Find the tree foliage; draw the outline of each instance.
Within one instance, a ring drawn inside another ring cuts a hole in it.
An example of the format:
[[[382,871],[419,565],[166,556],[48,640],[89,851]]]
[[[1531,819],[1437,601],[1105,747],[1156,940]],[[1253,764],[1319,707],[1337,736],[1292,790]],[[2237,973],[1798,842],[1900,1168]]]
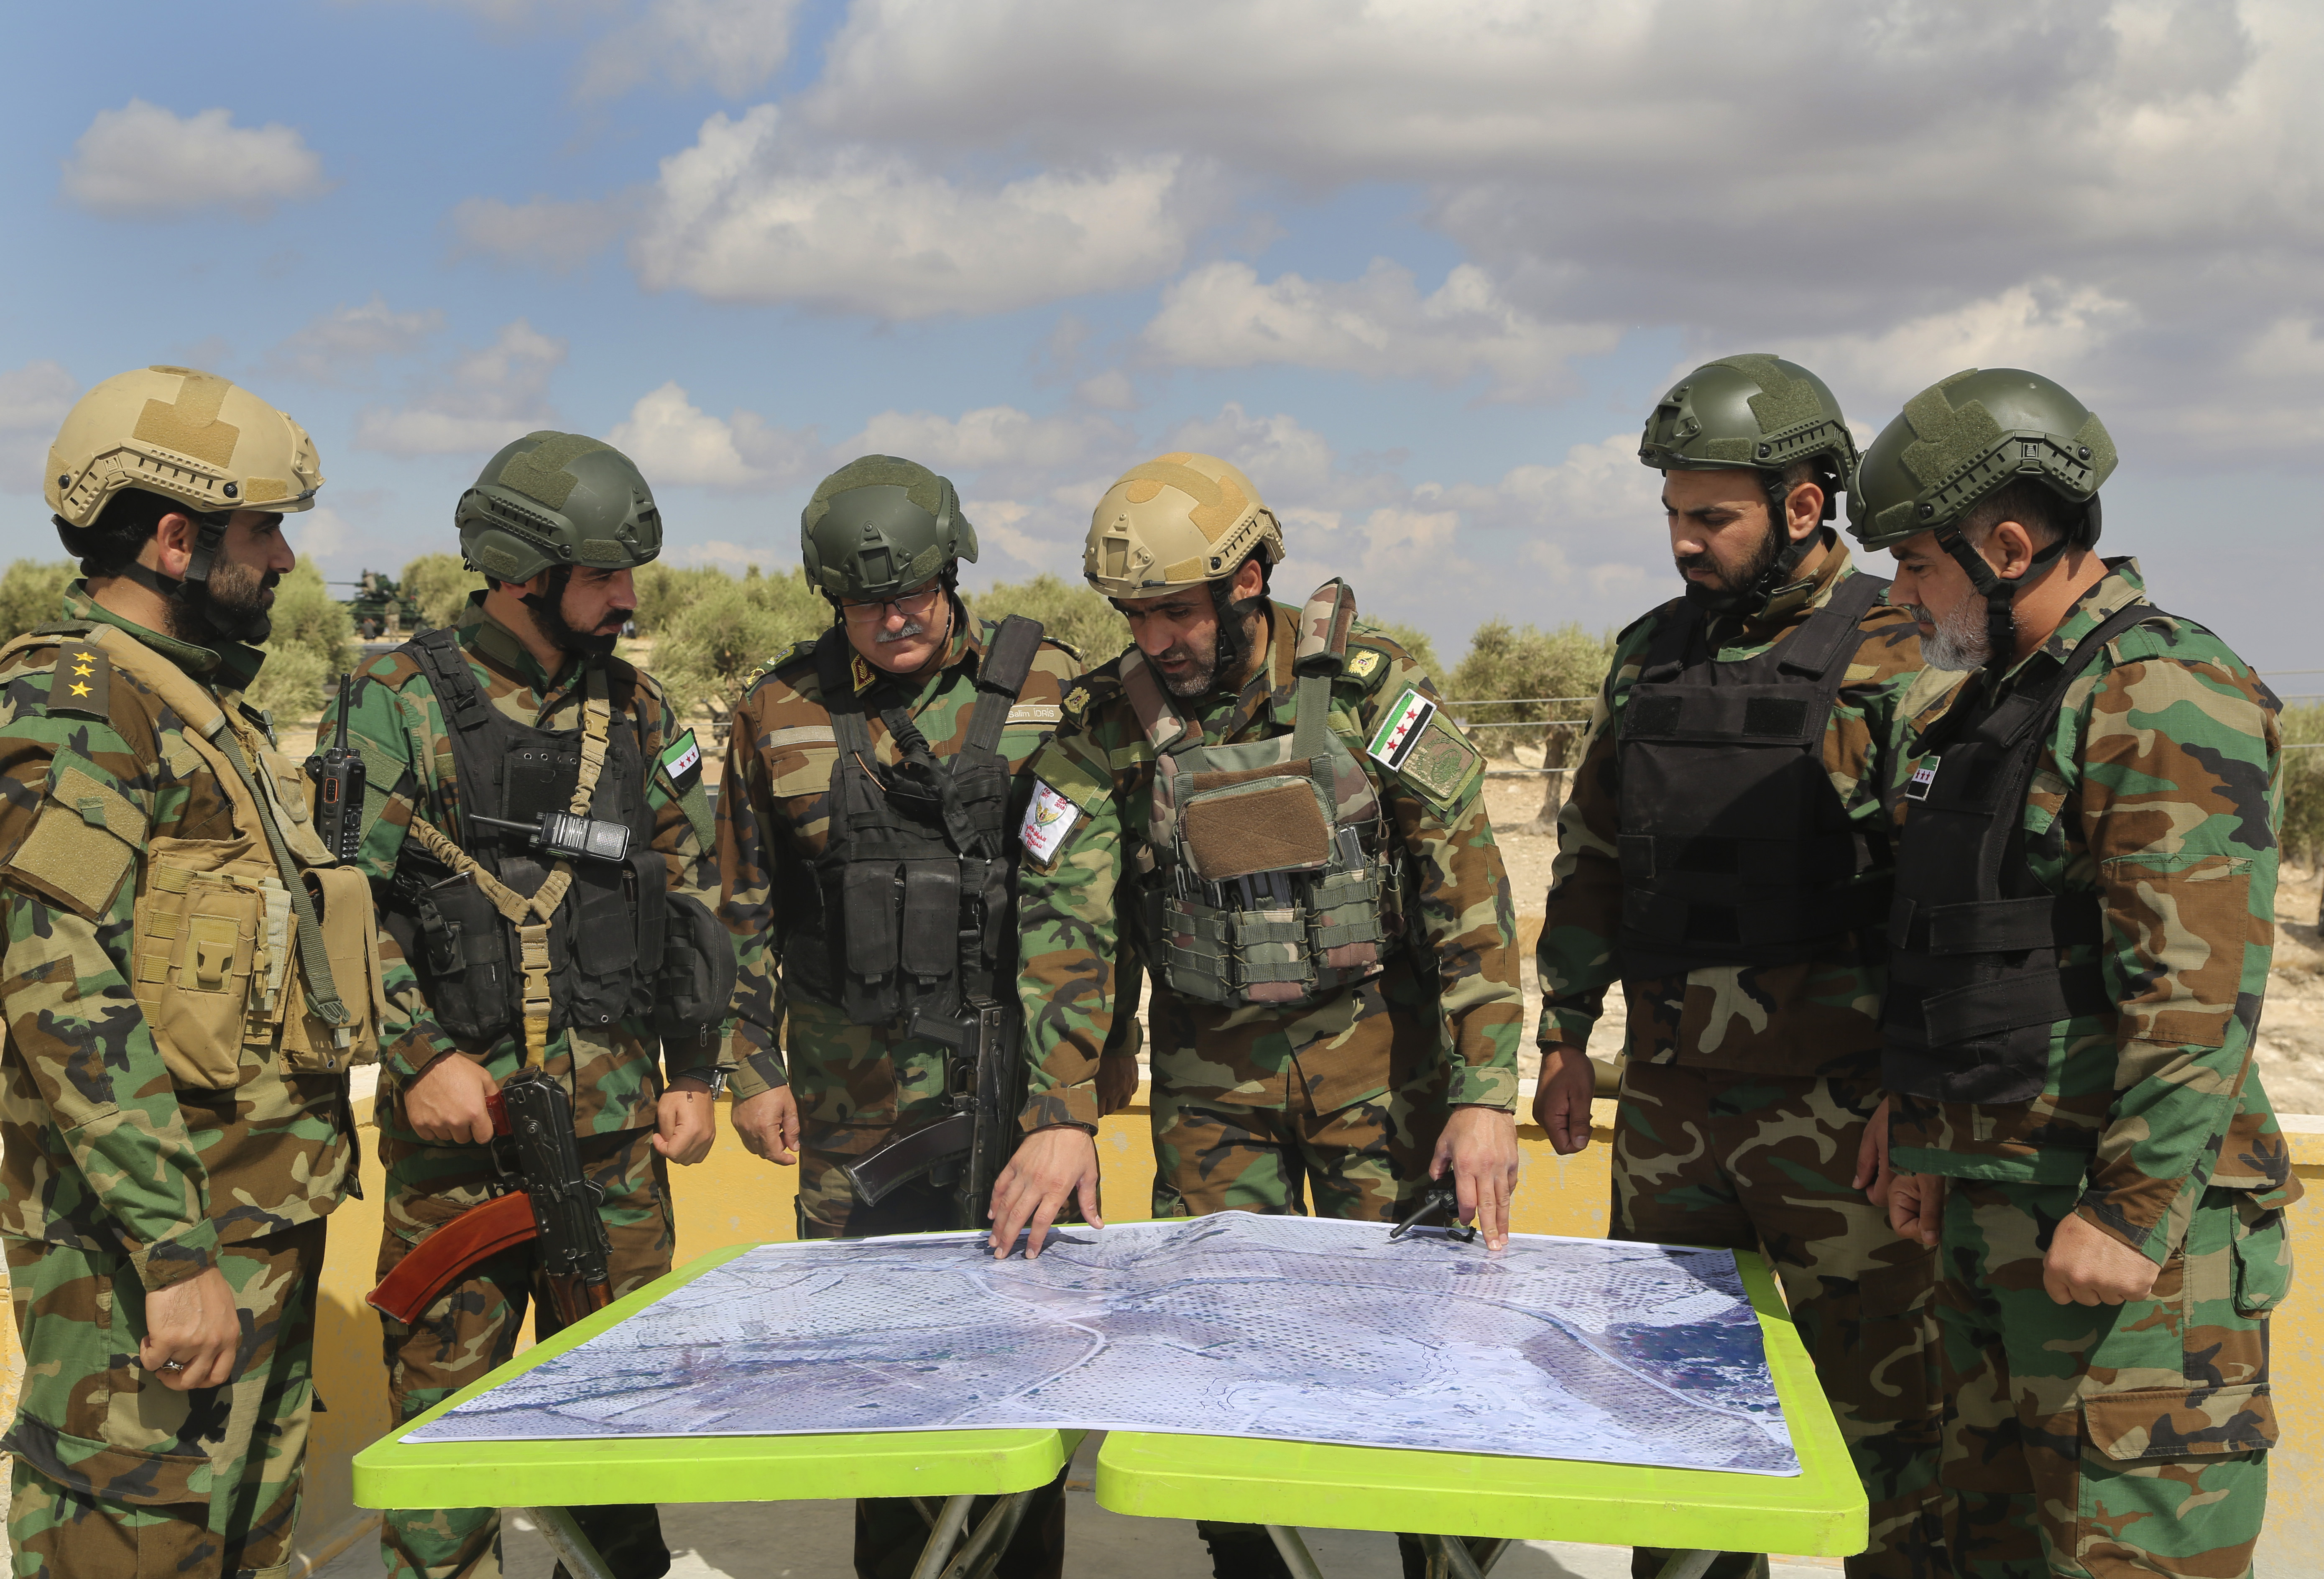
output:
[[[271,614],[272,631],[263,648],[267,660],[249,692],[251,699],[285,723],[312,717],[321,710],[324,688],[334,677],[352,671],[358,659],[351,614],[326,585],[313,561],[301,559],[278,586]]]
[[[70,560],[43,561],[23,559],[13,561],[0,576],[0,641],[9,640],[57,620],[61,614],[60,599],[65,587],[78,574],[78,566]]]
[[[1047,636],[1077,651],[1085,665],[1094,666],[1109,660],[1130,644],[1128,623],[1108,600],[1088,586],[1069,584],[1054,575],[1045,573],[1026,583],[998,584],[967,600],[973,617],[997,620],[1018,614],[1041,622]]]
[[[2319,749],[2284,751],[2282,778],[2281,850],[2286,857],[2301,860],[2313,868],[2324,858],[2324,704],[2313,704],[2288,708],[2282,715],[2282,739],[2286,745],[2313,745]]]
[[[403,595],[418,604],[421,619],[433,629],[454,626],[471,593],[484,588],[484,579],[481,574],[467,568],[462,556],[446,551],[423,555],[409,562],[401,571],[401,586]]]

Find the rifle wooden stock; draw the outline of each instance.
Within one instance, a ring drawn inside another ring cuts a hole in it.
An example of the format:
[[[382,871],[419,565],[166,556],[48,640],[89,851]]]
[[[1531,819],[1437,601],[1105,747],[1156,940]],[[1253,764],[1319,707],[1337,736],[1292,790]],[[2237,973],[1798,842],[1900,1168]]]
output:
[[[530,1202],[523,1193],[511,1193],[472,1208],[436,1230],[408,1253],[366,1297],[366,1303],[405,1325],[413,1325],[443,1291],[481,1261],[538,1237],[538,1226]]]

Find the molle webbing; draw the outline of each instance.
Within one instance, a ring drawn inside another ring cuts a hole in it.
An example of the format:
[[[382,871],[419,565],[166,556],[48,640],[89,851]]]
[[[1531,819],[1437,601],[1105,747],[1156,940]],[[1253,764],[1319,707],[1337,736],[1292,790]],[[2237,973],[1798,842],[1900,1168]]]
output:
[[[521,1014],[528,1064],[545,1064],[551,1014],[549,922],[573,884],[576,873],[569,861],[559,860],[532,895],[519,894],[468,854],[447,834],[415,814],[409,831],[452,871],[467,875],[515,929],[520,944],[519,967],[522,983]],[[429,631],[410,643],[455,733],[483,724],[482,712],[490,709],[452,630]],[[595,790],[607,758],[611,708],[604,669],[592,663],[586,669],[579,772],[568,808],[574,817],[590,817]],[[480,787],[465,786],[461,804]]]
[[[85,639],[103,647],[114,665],[144,683],[218,752],[233,771],[260,826],[297,920],[299,954],[312,1012],[330,1029],[342,1047],[351,1039],[352,1015],[338,994],[318,919],[299,865],[287,848],[242,751],[230,720],[208,691],[164,657],[118,629],[99,623],[89,625]]]

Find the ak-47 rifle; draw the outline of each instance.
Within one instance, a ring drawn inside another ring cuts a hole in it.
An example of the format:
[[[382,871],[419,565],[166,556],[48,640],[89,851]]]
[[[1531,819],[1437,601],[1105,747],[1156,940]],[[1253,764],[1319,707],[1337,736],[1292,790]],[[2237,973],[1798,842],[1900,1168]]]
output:
[[[568,1325],[610,1303],[610,1241],[598,1210],[603,1188],[582,1175],[574,1132],[570,1101],[559,1082],[535,1067],[513,1074],[487,1101],[494,1127],[493,1162],[511,1190],[470,1209],[429,1235],[367,1297],[367,1303],[406,1325],[414,1324],[444,1290],[489,1257],[536,1239],[551,1303],[562,1325]]]
[[[946,1046],[947,1093],[954,1112],[934,1124],[888,1141],[846,1168],[857,1194],[865,1204],[872,1206],[908,1179],[957,1164],[956,1195],[963,1228],[983,1228],[993,1185],[1014,1147],[1024,1077],[1017,1004],[970,996],[957,1017],[933,1015],[924,1008],[914,1011],[910,1032]]]

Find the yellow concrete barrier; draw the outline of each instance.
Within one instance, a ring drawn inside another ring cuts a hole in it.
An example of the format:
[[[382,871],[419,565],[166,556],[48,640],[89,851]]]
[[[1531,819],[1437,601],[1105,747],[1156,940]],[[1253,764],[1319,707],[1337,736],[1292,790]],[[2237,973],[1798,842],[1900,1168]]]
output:
[[[326,1409],[315,1418],[294,1579],[371,1535],[377,1519],[352,1504],[349,1463],[354,1453],[389,1430],[377,1316],[362,1300],[372,1285],[381,1228],[382,1175],[369,1156],[362,1171],[365,1200],[348,1202],[334,1214],[318,1318],[316,1383]],[[2324,1393],[2324,1316],[2306,1288],[2301,1287],[2273,1323],[2273,1380],[2287,1433],[2274,1457],[2269,1525],[2257,1561],[2261,1572],[2305,1572],[2311,1554],[2324,1549],[2324,1452],[2310,1412]],[[793,1239],[796,1172],[753,1159],[724,1125],[711,1158],[693,1169],[672,1169],[681,1261],[726,1244]],[[1596,1103],[1593,1146],[1576,1158],[1557,1157],[1537,1128],[1522,1127],[1523,1165],[1511,1224],[1517,1231],[1595,1238],[1607,1229],[1608,1153],[1613,1103]],[[1103,1199],[1109,1221],[1148,1218],[1153,1167],[1144,1091],[1132,1106],[1105,1121],[1100,1137]],[[2296,1232],[2324,1210],[2324,1117],[2287,1118],[2297,1172],[2309,1182],[2310,1197],[2292,1212]],[[20,1362],[13,1324],[0,1330],[0,1405],[11,1412]],[[361,1103],[357,1117],[368,1126],[369,1103]]]

